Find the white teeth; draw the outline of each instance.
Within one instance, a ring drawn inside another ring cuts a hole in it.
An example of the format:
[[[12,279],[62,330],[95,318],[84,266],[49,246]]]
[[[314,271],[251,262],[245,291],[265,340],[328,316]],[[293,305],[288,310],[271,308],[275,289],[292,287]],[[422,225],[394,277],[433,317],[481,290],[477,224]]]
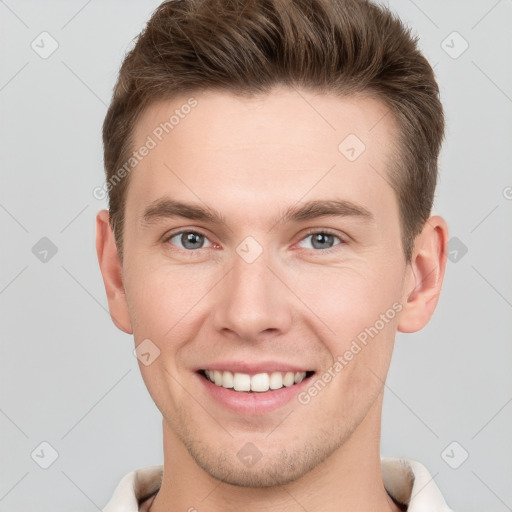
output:
[[[279,372],[273,372],[270,376],[270,380],[269,385],[270,389],[279,389],[283,387],[283,377],[281,373]]]
[[[209,380],[218,386],[226,388],[232,388],[236,391],[241,391],[266,392],[270,390],[274,390],[300,383],[306,377],[306,372],[282,372],[262,373],[256,374],[252,376],[242,373],[233,373],[229,371],[209,370],[204,371]]]
[[[235,373],[234,376],[233,380],[234,388],[236,391],[250,391],[251,385],[251,379],[250,375],[246,374],[239,373]]]
[[[221,372],[217,370],[215,370],[214,373],[214,381],[217,386],[222,386],[223,378],[223,376]]]
[[[283,380],[283,385],[287,387],[291,386],[295,383],[294,378],[295,377],[293,372],[287,372],[284,377]]]
[[[233,388],[234,386],[234,378],[232,373],[228,371],[224,371],[222,375],[222,386],[226,388]]]
[[[260,392],[265,392],[269,390],[269,375],[266,373],[261,373],[255,375],[251,377],[251,391]]]

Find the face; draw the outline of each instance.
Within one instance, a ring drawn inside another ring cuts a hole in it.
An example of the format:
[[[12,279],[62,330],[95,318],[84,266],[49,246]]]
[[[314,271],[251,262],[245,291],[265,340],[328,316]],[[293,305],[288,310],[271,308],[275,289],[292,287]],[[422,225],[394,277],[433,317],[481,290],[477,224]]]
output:
[[[212,91],[192,95],[198,103],[186,109],[188,96],[152,105],[136,125],[134,148],[145,145],[149,135],[155,144],[132,172],[126,199],[123,275],[126,301],[136,345],[145,341],[155,359],[149,365],[138,363],[148,390],[163,415],[165,427],[209,475],[237,485],[254,486],[280,485],[300,477],[348,443],[379,400],[388,368],[404,293],[405,262],[403,258],[397,197],[385,178],[397,127],[382,102],[364,97],[341,98],[280,87],[269,94],[249,99]],[[171,130],[162,131],[160,123],[168,121],[177,108],[181,114]]]

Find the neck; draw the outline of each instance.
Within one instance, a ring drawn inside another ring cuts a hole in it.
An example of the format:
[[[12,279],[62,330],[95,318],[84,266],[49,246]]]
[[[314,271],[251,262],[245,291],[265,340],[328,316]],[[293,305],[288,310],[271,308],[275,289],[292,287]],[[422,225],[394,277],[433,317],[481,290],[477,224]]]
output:
[[[165,420],[163,424],[164,444],[164,471],[162,485],[150,508],[150,512],[172,512],[180,510],[219,512],[229,510],[288,512],[301,512],[308,510],[366,512],[374,511],[399,512],[399,508],[385,490],[382,479],[380,463],[380,430],[382,393],[363,421],[352,434],[348,440],[320,464],[298,479],[288,484],[274,487],[253,488],[230,485],[213,478],[197,465]]]

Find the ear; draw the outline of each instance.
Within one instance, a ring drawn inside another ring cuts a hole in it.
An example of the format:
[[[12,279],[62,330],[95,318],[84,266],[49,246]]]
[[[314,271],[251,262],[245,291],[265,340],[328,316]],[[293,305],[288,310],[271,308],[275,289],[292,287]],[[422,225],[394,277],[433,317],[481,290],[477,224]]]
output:
[[[402,302],[403,308],[399,315],[397,328],[399,332],[409,333],[421,330],[429,321],[436,307],[440,294],[447,261],[448,237],[448,228],[444,219],[438,216],[432,216],[426,222],[421,233],[416,238],[412,257],[406,271]]]
[[[122,266],[115,243],[114,236],[109,221],[109,210],[100,210],[96,217],[96,247],[99,264],[105,286],[109,307],[111,317],[115,325],[121,330],[128,334],[133,334],[130,316],[123,283],[122,270]]]

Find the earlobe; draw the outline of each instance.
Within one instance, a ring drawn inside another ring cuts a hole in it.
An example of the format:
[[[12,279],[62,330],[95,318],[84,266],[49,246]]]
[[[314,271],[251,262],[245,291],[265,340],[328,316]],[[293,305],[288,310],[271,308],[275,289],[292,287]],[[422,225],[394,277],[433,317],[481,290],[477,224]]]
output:
[[[407,270],[403,293],[402,310],[400,314],[397,327],[398,331],[406,333],[419,331],[427,324],[432,316],[440,296],[447,260],[448,228],[444,219],[438,216],[434,216],[429,218],[420,234],[416,240],[412,258]]]
[[[109,214],[108,210],[100,210],[96,217],[96,247],[99,265],[102,275],[108,301],[110,314],[114,323],[119,329],[128,334],[132,334],[133,332],[123,281],[122,272],[122,267],[112,231],[109,221]]]

